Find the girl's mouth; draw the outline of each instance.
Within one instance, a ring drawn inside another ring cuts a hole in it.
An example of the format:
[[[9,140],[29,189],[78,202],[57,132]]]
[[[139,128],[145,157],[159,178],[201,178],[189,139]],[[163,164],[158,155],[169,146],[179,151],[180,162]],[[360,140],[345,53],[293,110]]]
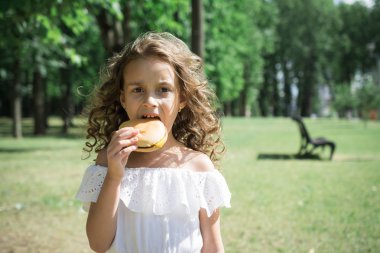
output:
[[[156,114],[146,114],[142,116],[142,119],[157,119],[161,121],[160,117]]]

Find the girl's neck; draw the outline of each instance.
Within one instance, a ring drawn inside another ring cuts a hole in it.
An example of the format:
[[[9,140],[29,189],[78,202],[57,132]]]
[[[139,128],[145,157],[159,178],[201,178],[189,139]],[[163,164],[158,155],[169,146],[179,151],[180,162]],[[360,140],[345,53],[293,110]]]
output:
[[[146,153],[142,152],[132,152],[128,160],[127,167],[131,168],[142,167],[178,167],[184,162],[187,155],[191,150],[181,143],[176,140],[170,132],[167,141],[164,146],[160,149],[155,151]]]

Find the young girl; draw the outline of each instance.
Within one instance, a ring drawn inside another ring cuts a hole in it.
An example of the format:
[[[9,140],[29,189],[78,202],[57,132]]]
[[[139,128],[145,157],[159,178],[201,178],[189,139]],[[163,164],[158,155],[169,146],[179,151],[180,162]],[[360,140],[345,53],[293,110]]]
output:
[[[95,165],[91,165],[86,171],[76,198],[85,202],[84,208],[89,211],[86,228],[90,247],[97,252],[167,253],[224,252],[220,229],[219,207],[230,207],[230,192],[223,176],[213,166],[224,147],[220,139],[220,122],[213,108],[215,101],[213,92],[209,89],[204,75],[201,59],[191,52],[183,42],[169,33],[148,33],[139,37],[134,43],[127,46],[124,51],[111,59],[108,68],[108,76],[97,92],[89,115],[88,140],[86,144],[88,153],[94,150],[98,153]],[[138,138],[138,130],[130,127],[119,129],[119,125],[127,119],[156,118],[162,121],[168,131],[167,141],[161,149],[148,153],[134,152]]]

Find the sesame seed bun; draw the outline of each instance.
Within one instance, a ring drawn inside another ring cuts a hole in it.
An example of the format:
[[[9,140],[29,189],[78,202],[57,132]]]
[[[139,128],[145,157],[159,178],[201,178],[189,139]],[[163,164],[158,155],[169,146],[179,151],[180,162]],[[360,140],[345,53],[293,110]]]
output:
[[[135,120],[124,121],[119,127],[119,129],[125,127],[132,127],[141,131],[137,136],[138,140],[137,144],[138,148],[135,152],[150,152],[154,151],[163,147],[167,139],[167,131],[165,126],[160,120],[156,119],[133,119]]]

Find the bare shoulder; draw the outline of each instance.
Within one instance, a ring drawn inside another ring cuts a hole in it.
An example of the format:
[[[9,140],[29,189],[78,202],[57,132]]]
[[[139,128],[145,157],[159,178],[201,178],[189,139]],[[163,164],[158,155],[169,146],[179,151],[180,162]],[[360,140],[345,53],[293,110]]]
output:
[[[191,170],[199,172],[205,172],[215,170],[214,164],[213,163],[210,158],[206,154],[196,151],[192,151],[192,157],[189,163]]]
[[[99,165],[106,167],[108,166],[107,153],[107,149],[105,148],[98,152],[98,154],[96,160],[96,164]]]

